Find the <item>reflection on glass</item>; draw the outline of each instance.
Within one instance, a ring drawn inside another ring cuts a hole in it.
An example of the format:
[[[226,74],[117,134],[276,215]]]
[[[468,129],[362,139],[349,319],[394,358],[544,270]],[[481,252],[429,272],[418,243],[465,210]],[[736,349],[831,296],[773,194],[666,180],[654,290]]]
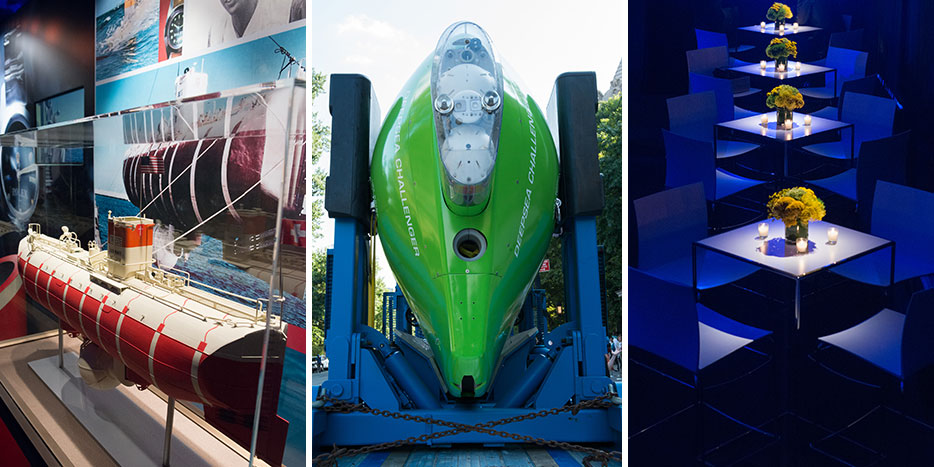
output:
[[[58,328],[58,319],[88,347],[95,346],[128,371],[113,381],[155,387],[178,400],[201,404],[190,408],[248,450],[253,429],[259,426],[257,456],[274,465],[281,464],[282,452],[269,451],[287,433],[288,423],[276,417],[280,387],[283,379],[287,326],[305,327],[305,95],[304,80],[286,80],[0,135],[3,200],[0,204],[0,262],[1,279],[23,277],[3,283],[16,287],[17,304],[2,308],[6,318],[23,316],[11,333],[0,332],[0,340]],[[50,285],[64,289],[63,297],[84,294],[122,314],[122,329],[138,329],[137,333],[115,331],[124,347],[122,353],[84,326],[91,299],[71,310],[49,289]],[[55,255],[58,250],[75,271],[70,286],[63,267],[55,272],[37,258],[17,267],[17,254]],[[154,333],[166,337],[154,345],[164,353],[163,368],[135,358],[129,348],[150,349]],[[90,171],[90,151],[94,156],[93,184]],[[37,233],[25,239],[27,224]],[[159,344],[177,343],[175,348],[159,348]],[[136,236],[143,235],[148,239],[140,245]],[[259,424],[253,424],[258,408]]]

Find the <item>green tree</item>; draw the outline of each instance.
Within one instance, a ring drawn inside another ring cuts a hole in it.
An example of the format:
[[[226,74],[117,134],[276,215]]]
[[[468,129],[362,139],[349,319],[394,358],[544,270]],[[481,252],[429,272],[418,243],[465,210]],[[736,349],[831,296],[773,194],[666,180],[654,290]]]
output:
[[[550,271],[546,272],[540,272],[539,277],[542,287],[546,292],[546,314],[549,330],[567,322],[567,316],[564,289],[563,262],[562,251],[562,239],[553,236],[550,242],[545,256],[550,262]]]
[[[330,149],[330,128],[318,119],[317,112],[312,113],[312,137],[311,166],[315,168],[311,178],[310,234],[312,239],[319,239],[323,236],[322,229],[322,223],[324,215],[324,206],[323,202],[326,172],[322,168],[317,167],[322,155]],[[312,355],[324,354],[324,332],[325,328],[324,317],[326,290],[325,278],[326,274],[326,250],[322,248],[317,248],[312,251],[312,304],[311,308],[312,340]],[[312,76],[311,85],[313,102],[324,94],[327,80],[326,75],[312,69]]]
[[[322,122],[318,117],[317,112],[313,110],[312,119],[312,137],[311,164],[314,170],[311,176],[311,225],[310,229],[312,239],[322,238],[321,225],[324,214],[324,199],[326,171],[322,168],[317,166],[323,154],[330,150],[330,127]],[[326,92],[327,75],[312,69],[312,102],[314,102]]]
[[[375,284],[374,291],[374,328],[378,330],[382,330],[382,299],[384,293],[390,291],[383,280],[379,275],[381,268],[378,262],[374,264]],[[375,237],[370,241],[378,241]]]
[[[597,235],[598,243],[604,245],[606,297],[608,319],[607,326],[608,333],[615,334],[621,332],[622,288],[622,186],[621,155],[622,150],[621,137],[621,95],[617,94],[599,105],[597,112],[597,132],[600,168],[603,178],[605,205],[602,215],[597,217]]]
[[[312,251],[312,329],[312,355],[324,354],[324,337],[325,321],[324,316],[326,293],[326,284],[325,280],[326,270],[326,250],[322,249],[317,249]]]

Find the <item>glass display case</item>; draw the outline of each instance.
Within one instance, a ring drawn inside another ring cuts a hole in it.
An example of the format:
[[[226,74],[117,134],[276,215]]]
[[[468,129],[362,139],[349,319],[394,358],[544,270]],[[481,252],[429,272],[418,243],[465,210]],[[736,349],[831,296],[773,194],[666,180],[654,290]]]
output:
[[[272,465],[281,465],[289,431],[304,433],[304,405],[299,427],[282,417],[279,388],[290,370],[285,355],[290,326],[305,328],[305,81],[289,79],[80,119],[0,135],[0,284],[0,382],[5,405],[18,407],[15,417],[32,425],[54,458],[82,456],[92,464],[96,454],[83,453],[82,439],[94,438],[115,463],[129,465],[162,460],[212,464],[257,458]],[[190,424],[194,434],[152,436],[156,427],[171,433],[176,399],[183,421],[175,420],[177,430]],[[230,449],[232,458],[198,440],[202,429]],[[161,409],[139,398],[134,386],[167,402]],[[87,433],[70,430],[59,422],[69,412]]]

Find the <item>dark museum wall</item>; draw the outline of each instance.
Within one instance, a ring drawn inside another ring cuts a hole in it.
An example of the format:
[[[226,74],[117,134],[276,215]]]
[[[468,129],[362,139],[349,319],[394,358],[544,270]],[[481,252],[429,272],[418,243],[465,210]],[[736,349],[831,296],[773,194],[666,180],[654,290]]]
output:
[[[687,93],[688,85],[685,51],[695,48],[694,27],[733,34],[739,26],[755,24],[764,19],[764,13],[773,0],[631,0],[629,4],[629,106],[630,117],[629,164],[630,174],[639,173],[639,177],[630,177],[629,200],[662,190],[664,181],[664,154],[660,129],[668,126],[664,99]],[[897,112],[895,132],[912,129],[912,151],[909,158],[909,185],[934,192],[934,132],[928,131],[934,124],[934,113],[929,111],[934,101],[934,89],[929,82],[934,73],[934,32],[926,19],[934,16],[934,2],[927,0],[800,0],[787,2],[800,23],[813,25],[828,29],[816,47],[799,44],[799,51],[806,53],[815,50],[825,53],[829,32],[864,29],[862,49],[869,52],[866,75],[879,74],[888,88],[904,108]],[[821,56],[802,58],[811,61]]]
[[[93,9],[93,1],[44,0],[23,3],[14,11],[4,9],[0,24],[3,45],[0,51],[4,65],[3,93],[0,97],[0,131],[6,132],[30,128],[55,121],[55,115],[76,118],[93,114],[94,96],[94,62],[93,51],[94,35],[91,22],[80,20],[91,16]],[[0,167],[3,188],[0,203],[0,220],[6,231],[21,232],[27,222],[41,223],[44,229],[57,228],[61,222],[68,222],[85,242],[93,237],[93,203],[92,192],[93,158],[90,149],[70,154],[77,163],[42,166],[38,171],[14,174],[13,167],[28,166],[30,161],[44,163],[64,155],[63,151],[20,149],[6,148],[2,152],[3,163]],[[59,100],[58,113],[47,113],[43,122],[37,119],[41,104]],[[0,254],[15,253],[15,249],[7,252],[7,245]],[[64,94],[69,94],[71,99],[58,99]]]
[[[29,115],[30,128],[36,126],[35,113],[35,102],[81,87],[84,91],[84,115],[92,115],[94,99],[94,57],[93,53],[94,31],[90,20],[81,22],[80,18],[90,18],[93,13],[93,0],[35,0],[26,3],[11,16],[4,17],[0,25],[0,35],[18,31],[20,35],[16,39],[23,58],[26,104]],[[13,71],[5,67],[5,74],[9,75]],[[14,58],[5,56],[6,60]]]

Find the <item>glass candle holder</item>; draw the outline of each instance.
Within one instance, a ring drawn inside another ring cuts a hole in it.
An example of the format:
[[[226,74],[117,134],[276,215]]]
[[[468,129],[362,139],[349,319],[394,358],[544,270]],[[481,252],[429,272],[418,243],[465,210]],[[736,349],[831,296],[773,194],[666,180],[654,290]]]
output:
[[[760,121],[763,127],[768,125],[768,118],[767,114],[762,114],[760,117]]]
[[[785,70],[785,64],[778,64],[776,68],[777,71],[780,72],[784,72]]]
[[[830,228],[827,233],[828,241],[831,245],[836,245],[839,233],[839,231],[838,230],[834,228]]]
[[[767,65],[767,63],[765,60],[761,60],[759,63],[760,69],[766,69]]]
[[[760,24],[760,29],[764,29],[766,24],[765,21],[761,21]]]
[[[758,225],[758,231],[759,237],[760,239],[764,239],[768,236],[769,228],[769,224],[764,222]]]
[[[800,253],[804,253],[807,251],[808,247],[808,241],[807,239],[802,237],[797,239],[796,244],[797,251]]]
[[[810,126],[812,122],[812,119],[810,115],[806,115],[804,118],[804,125],[806,126]]]
[[[796,32],[798,31],[799,25],[797,22],[794,22],[792,26],[793,30]]]
[[[793,126],[793,123],[791,119],[786,119],[784,123],[784,129],[787,130],[792,130]]]
[[[800,61],[795,63],[795,70],[801,71],[801,63]]]

